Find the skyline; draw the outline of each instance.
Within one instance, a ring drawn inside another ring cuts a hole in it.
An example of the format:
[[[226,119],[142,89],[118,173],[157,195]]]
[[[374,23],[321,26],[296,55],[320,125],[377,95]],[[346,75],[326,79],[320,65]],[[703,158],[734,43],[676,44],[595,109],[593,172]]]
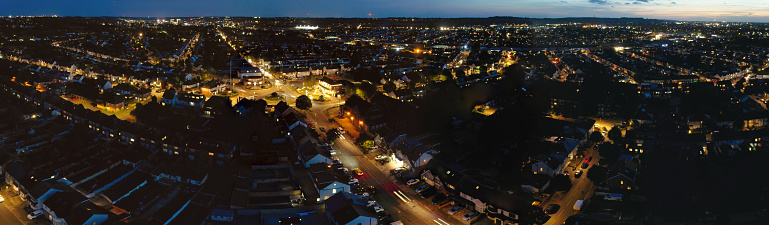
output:
[[[182,1],[175,0],[159,2],[146,0],[126,1],[74,1],[64,2],[49,0],[34,1],[10,2],[10,6],[0,10],[1,16],[39,16],[46,15],[94,17],[99,16],[132,17],[189,17],[206,16],[259,17],[351,17],[366,18],[407,17],[426,18],[481,17],[504,16],[539,18],[588,17],[614,18],[619,17],[641,17],[651,19],[663,19],[689,21],[765,22],[769,22],[769,7],[763,6],[758,1],[742,0],[726,2],[711,0],[696,1],[692,0],[557,0],[536,1],[532,0],[515,0],[511,1],[489,0],[470,2],[454,0],[439,1],[435,0],[427,0],[419,2],[407,2],[403,0],[383,1],[353,1],[347,0],[329,1],[294,0],[289,2],[228,0],[215,2],[198,0]]]

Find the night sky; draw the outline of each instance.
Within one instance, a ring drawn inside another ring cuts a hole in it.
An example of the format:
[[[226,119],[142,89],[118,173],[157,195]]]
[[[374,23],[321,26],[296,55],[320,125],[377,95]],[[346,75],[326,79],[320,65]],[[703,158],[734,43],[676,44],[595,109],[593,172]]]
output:
[[[769,22],[769,5],[767,1],[745,0],[480,0],[470,1],[448,0],[266,0],[77,0],[1,0],[0,16],[30,15],[89,16],[170,17],[201,16],[293,17],[370,17],[411,17],[469,17],[512,16],[541,18],[580,17],[636,17],[683,20],[746,22]]]

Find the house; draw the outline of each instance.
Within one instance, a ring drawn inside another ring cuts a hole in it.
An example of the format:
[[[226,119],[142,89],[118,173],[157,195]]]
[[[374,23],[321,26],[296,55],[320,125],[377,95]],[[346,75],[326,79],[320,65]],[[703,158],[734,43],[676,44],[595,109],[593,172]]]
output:
[[[151,173],[155,180],[164,183],[164,181],[169,182],[179,182],[193,185],[200,186],[206,181],[208,177],[208,173],[199,168],[192,168],[173,163],[169,163],[163,162]]]
[[[610,170],[607,176],[606,186],[614,190],[631,190],[636,188],[635,183],[636,179],[639,174],[638,170],[640,162],[637,158],[635,158],[628,154],[624,154],[619,157],[618,162]]]
[[[539,154],[533,161],[530,165],[532,174],[537,174],[546,175],[552,177],[564,169],[564,165],[568,165],[568,157],[560,153],[554,152],[548,154]]]
[[[332,96],[336,96],[341,92],[342,88],[342,83],[340,83],[327,77],[324,77],[320,79],[318,84],[320,87],[321,92],[326,95]]]
[[[522,181],[521,188],[524,192],[529,193],[539,193],[546,189],[550,184],[551,176],[544,174],[527,174]]]
[[[263,74],[261,69],[257,67],[243,67],[238,70],[238,76],[241,80],[245,86],[255,86],[264,85],[265,80],[264,79],[264,74]]]
[[[90,202],[86,197],[74,190],[67,190],[69,191],[57,192],[50,196],[45,202],[41,203],[41,208],[44,212],[45,216],[40,216],[50,220],[53,224],[72,225],[97,225],[101,224],[107,220],[109,213],[108,211]]]
[[[278,102],[273,108],[273,118],[280,118],[290,113],[296,113],[296,111],[285,102],[283,101]]]
[[[350,177],[346,175],[340,170],[334,168],[330,165],[322,163],[319,163],[310,165],[310,175],[314,183],[319,196],[316,200],[316,202],[320,203],[326,200],[332,196],[340,192],[349,192],[351,191],[349,183]]]
[[[109,81],[101,79],[99,79],[98,81],[97,79],[97,84],[99,88],[99,89],[103,90],[107,90],[112,88],[112,83]]]
[[[397,137],[389,144],[389,148],[393,150],[395,154],[398,159],[404,161],[404,167],[410,170],[414,171],[422,167],[428,163],[437,153],[436,151],[424,145],[418,140],[414,138],[409,138],[405,134]]]
[[[126,108],[127,108],[127,104],[128,100],[125,96],[121,95],[108,94],[104,94],[103,96],[104,100],[104,106],[108,109],[106,110],[111,111],[113,112],[122,110]]]
[[[203,106],[203,117],[212,118],[223,115],[230,115],[234,112],[229,98],[221,96],[212,96],[207,100],[206,100]]]
[[[182,107],[201,108],[203,105],[205,101],[205,96],[196,94],[186,93],[179,93],[177,92],[174,102],[173,106],[178,107]]]
[[[219,209],[213,209],[210,214],[210,220],[214,221],[223,222],[233,222],[235,216],[235,212],[233,210]]]
[[[138,101],[146,101],[150,99],[151,97],[151,90],[147,88],[140,88],[134,95],[134,99],[135,99]]]
[[[220,81],[216,80],[206,82],[200,86],[201,93],[204,94],[208,94],[215,95],[225,90],[225,89],[227,85],[224,83]]]
[[[306,168],[313,164],[319,163],[330,164],[332,163],[331,156],[328,152],[323,150],[319,145],[311,141],[306,141],[296,148],[299,154],[299,159],[302,161]]]
[[[398,89],[393,92],[395,99],[399,100],[402,102],[410,102],[413,100],[413,96],[412,90],[408,89]]]
[[[30,191],[29,194],[28,199],[30,199],[30,204],[31,208],[37,210],[42,206],[38,203],[43,203],[47,199],[51,197],[54,193],[61,192],[71,189],[70,187],[63,183],[56,182],[54,181],[49,180],[37,183]]]
[[[31,167],[24,163],[20,161],[12,161],[3,166],[5,177],[5,183],[9,184],[14,193],[20,195],[22,200],[27,201],[29,194],[29,190],[36,185],[38,181],[35,178],[35,173]]]
[[[265,100],[261,99],[256,101],[245,98],[241,98],[233,107],[237,115],[242,116],[248,115],[253,112],[254,113],[258,115],[260,114],[264,114],[266,109],[267,104]]]
[[[188,93],[182,93],[176,92],[173,88],[165,91],[163,95],[161,105],[169,105],[180,108],[188,108],[186,107],[195,108],[201,108],[206,100],[204,95],[200,95]]]
[[[128,83],[119,83],[113,87],[113,91],[122,95],[130,96],[133,95],[138,92],[138,89],[132,85],[131,85]]]
[[[368,202],[364,197],[345,192],[341,192],[334,195],[327,199],[325,203],[326,215],[331,223],[338,225],[375,225],[379,223],[375,212],[372,207],[367,206]]]
[[[285,127],[289,128],[288,129],[288,130],[292,130],[299,126],[307,127],[307,126],[306,122],[300,120],[295,113],[291,112],[290,112],[281,118],[279,120],[284,123]]]

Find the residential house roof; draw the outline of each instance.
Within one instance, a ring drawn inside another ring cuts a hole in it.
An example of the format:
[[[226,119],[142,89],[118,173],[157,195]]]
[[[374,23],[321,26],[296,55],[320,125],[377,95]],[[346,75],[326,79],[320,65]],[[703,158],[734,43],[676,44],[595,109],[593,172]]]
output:
[[[206,172],[199,168],[193,168],[180,165],[175,163],[171,163],[163,162],[151,173],[156,176],[162,174],[166,174],[174,176],[180,176],[180,177],[198,181],[204,179],[207,174]]]

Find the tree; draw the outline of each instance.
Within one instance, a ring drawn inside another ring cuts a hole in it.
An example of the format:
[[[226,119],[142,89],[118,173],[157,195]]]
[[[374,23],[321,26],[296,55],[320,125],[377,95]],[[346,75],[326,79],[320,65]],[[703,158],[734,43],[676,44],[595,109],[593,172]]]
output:
[[[571,189],[572,185],[571,180],[570,180],[568,175],[562,174],[561,175],[557,175],[553,177],[550,183],[549,187],[556,191],[563,191],[565,192]]]
[[[359,96],[365,99],[369,99],[374,96],[377,92],[377,88],[372,83],[367,81],[362,81],[358,86],[356,92]]]
[[[616,161],[621,153],[622,149],[621,145],[605,143],[600,145],[598,150],[600,156],[608,161],[612,162]]]
[[[602,141],[603,139],[603,135],[598,131],[593,131],[590,136],[589,139],[594,142],[597,143]]]
[[[383,85],[383,89],[385,93],[389,93],[394,91],[396,90],[396,86],[394,82],[390,81],[388,81]]]
[[[586,176],[591,181],[595,184],[599,184],[605,181],[606,181],[608,170],[607,168],[600,166],[595,166],[589,170]]]
[[[622,134],[620,129],[616,127],[614,127],[608,132],[607,136],[610,137],[608,138],[615,142],[620,141],[622,138]]]
[[[307,110],[311,108],[312,107],[312,103],[310,98],[309,97],[305,95],[300,95],[296,100],[296,107],[300,109]]]

